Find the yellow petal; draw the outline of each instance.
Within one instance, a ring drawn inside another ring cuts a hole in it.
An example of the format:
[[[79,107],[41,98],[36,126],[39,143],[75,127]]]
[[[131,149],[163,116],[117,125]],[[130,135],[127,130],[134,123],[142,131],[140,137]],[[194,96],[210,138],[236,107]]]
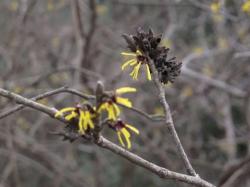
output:
[[[137,64],[137,60],[134,61],[129,64],[131,66],[135,66],[133,65]]]
[[[137,50],[136,53],[138,55],[142,55],[141,51],[139,50]]]
[[[115,113],[115,115],[116,117],[120,115],[120,111],[119,107],[115,104],[113,104],[114,109]]]
[[[88,111],[86,111],[85,114],[86,115],[86,119],[85,120],[87,121],[87,125],[91,128],[93,129],[94,127],[93,121],[92,121],[90,112]]]
[[[131,77],[135,80],[137,80],[138,76],[139,68],[140,70],[141,63],[139,63],[139,64],[135,66],[133,70],[130,74]]]
[[[122,52],[121,55],[128,56],[134,56],[134,57],[138,54],[131,52]]]
[[[140,62],[135,68],[135,73],[133,79],[136,80],[138,79],[138,75],[141,64]]]
[[[85,114],[83,124],[83,129],[86,131],[88,127],[88,121],[87,112],[84,112],[84,116]]]
[[[121,68],[123,71],[127,66],[132,64],[136,64],[136,59],[132,59],[130,60],[129,60],[123,63],[123,66],[122,64]]]
[[[136,75],[136,79],[137,79],[139,71],[141,64],[140,62],[137,66]]]
[[[124,148],[125,146],[125,145],[123,141],[121,136],[121,132],[118,131],[117,133],[119,141]]]
[[[82,111],[80,111],[80,115],[78,124],[79,126],[79,132],[83,134],[84,134],[84,130],[83,126],[84,120],[84,112]]]
[[[123,87],[116,89],[116,94],[121,94],[133,92],[136,92],[136,88],[130,87]]]
[[[94,129],[94,124],[92,120],[93,119],[90,119],[88,125],[89,123],[89,127],[92,129]]]
[[[133,126],[132,125],[126,124],[125,126],[137,134],[139,134],[139,130]]]
[[[131,71],[130,75],[134,80],[134,76],[135,74],[136,68],[134,68],[132,72]]]
[[[104,103],[100,105],[97,111],[99,113],[101,113],[102,110],[106,109],[106,103]]]
[[[146,69],[147,75],[147,79],[151,81],[152,80],[151,73],[149,67],[148,63],[147,65],[146,63]]]
[[[130,99],[120,97],[116,97],[116,99],[117,103],[121,104],[130,108],[132,107],[132,105],[131,101],[128,100]]]
[[[65,119],[69,121],[70,120],[75,117],[77,117],[77,113],[76,112],[72,112],[72,113],[66,116],[65,115]]]
[[[131,147],[130,134],[127,130],[128,129],[122,128],[121,131],[124,136],[127,143],[127,148],[130,149]]]
[[[63,115],[63,113],[71,111],[74,111],[76,109],[73,107],[67,107],[65,108],[64,108],[55,113],[55,115],[53,116],[58,117]]]
[[[107,108],[108,114],[108,118],[112,120],[115,120],[116,119],[115,110],[113,106],[113,105],[108,104],[109,106]]]

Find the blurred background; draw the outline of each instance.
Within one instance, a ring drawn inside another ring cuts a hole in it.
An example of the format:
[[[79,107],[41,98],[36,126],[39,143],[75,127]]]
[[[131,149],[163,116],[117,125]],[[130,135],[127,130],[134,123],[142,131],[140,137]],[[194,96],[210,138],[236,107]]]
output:
[[[162,45],[170,48],[170,57],[175,56],[183,63],[182,72],[174,84],[166,84],[166,96],[171,108],[176,128],[186,151],[194,167],[202,178],[223,187],[250,187],[250,102],[249,97],[250,81],[250,0],[223,0],[219,1],[201,0],[7,0],[0,0],[0,87],[7,89],[27,97],[31,97],[66,85],[86,93],[92,94],[98,80],[103,80],[107,91],[123,86],[133,86],[138,88],[138,92],[131,97],[134,106],[150,114],[163,114],[156,90],[152,82],[145,81],[145,76],[142,72],[138,81],[132,81],[128,71],[122,72],[120,67],[124,60],[119,53],[127,51],[126,44],[120,35],[124,33],[135,33],[138,27],[145,29],[152,28],[155,33],[162,34]],[[169,180],[164,180],[110,152],[88,143],[79,140],[73,143],[63,142],[61,138],[50,134],[51,131],[61,131],[63,124],[30,108],[0,119],[0,187],[84,187],[135,187],[139,186],[154,187],[184,187],[189,185]],[[164,124],[156,122],[124,109],[122,117],[141,131],[140,136],[133,137],[133,152],[159,165],[178,172],[185,172],[184,166],[177,153],[173,142]],[[82,99],[65,93],[44,99],[39,102],[52,107],[60,108],[74,105]],[[0,114],[12,108],[16,104],[0,96]],[[118,144],[117,135],[109,130],[104,130],[104,136]]]

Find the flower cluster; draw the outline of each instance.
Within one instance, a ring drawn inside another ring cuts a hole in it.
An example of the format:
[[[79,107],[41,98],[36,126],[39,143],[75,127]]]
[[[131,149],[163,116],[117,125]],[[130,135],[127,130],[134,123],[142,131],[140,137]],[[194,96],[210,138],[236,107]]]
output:
[[[60,116],[64,116],[64,118],[68,121],[72,121],[70,120],[77,119],[78,121],[78,132],[82,134],[85,134],[86,131],[90,129],[94,129],[94,125],[93,121],[97,114],[95,110],[91,105],[87,104],[83,104],[81,105],[79,104],[75,107],[67,107],[62,109],[58,111],[55,115],[56,118]]]
[[[93,104],[89,103],[79,104],[75,107],[68,107],[60,110],[55,114],[55,118],[60,116],[71,122],[70,125],[74,125],[74,129],[77,129],[78,133],[83,134],[92,132],[92,129],[96,130],[94,132],[99,132],[100,126],[106,124],[117,133],[118,139],[122,146],[129,148],[131,148],[131,136],[130,132],[134,132],[135,134],[139,134],[139,130],[131,125],[124,122],[120,119],[121,109],[118,107],[121,105],[130,108],[132,107],[132,102],[127,98],[122,97],[122,94],[136,92],[136,89],[131,87],[123,87],[110,92],[105,92],[102,87],[97,85],[95,103]],[[181,62],[177,62],[175,57],[173,58],[168,58],[168,53],[169,49],[163,46],[160,46],[161,36],[155,36],[151,29],[147,33],[138,28],[136,35],[123,35],[131,52],[126,52],[120,53],[125,57],[130,57],[124,63],[121,68],[124,70],[128,67],[132,67],[133,69],[129,75],[134,79],[138,79],[138,75],[141,67],[144,66],[148,80],[153,80],[151,76],[152,72],[151,67],[155,67],[156,71],[158,72],[159,80],[163,83],[173,82],[180,73],[181,66]],[[98,124],[98,128],[94,127]],[[153,62],[153,66],[151,66]]]
[[[123,135],[127,143],[127,148],[131,148],[130,133],[128,130],[129,129],[139,135],[139,130],[130,125],[126,124],[120,120],[120,116],[121,110],[118,105],[122,105],[126,107],[132,107],[132,102],[127,98],[121,97],[122,94],[136,92],[136,89],[131,87],[123,87],[111,92],[104,93],[101,99],[100,103],[97,107],[93,107],[90,103],[79,104],[75,107],[67,107],[60,110],[55,114],[55,117],[64,117],[68,121],[76,121],[78,125],[76,127],[78,133],[83,134],[88,133],[90,130],[95,128],[95,123],[100,116],[105,115],[107,116],[107,122],[108,126],[117,132],[118,140],[120,141],[121,145],[125,147],[125,145],[121,135]],[[71,124],[75,126],[76,122]]]
[[[127,56],[131,56],[134,58],[125,62],[122,66],[122,71],[129,65],[134,67],[133,71],[129,74],[134,78],[132,79],[137,79],[138,73],[140,68],[142,64],[145,64],[148,79],[151,80],[151,71],[148,65],[149,60],[152,60],[158,72],[160,81],[165,84],[169,82],[173,82],[174,80],[180,73],[182,62],[177,62],[175,57],[173,58],[168,58],[168,53],[169,49],[165,47],[160,45],[161,41],[161,35],[155,35],[151,29],[147,32],[146,32],[139,28],[135,35],[130,35],[124,34],[123,36],[126,41],[131,52],[123,52],[122,55]]]
[[[117,89],[113,92],[111,92],[106,95],[102,98],[102,103],[99,108],[98,112],[105,111],[106,111],[108,115],[108,123],[110,128],[116,131],[118,138],[119,141],[124,148],[125,146],[123,139],[121,135],[123,135],[127,143],[127,148],[130,149],[131,147],[131,142],[130,138],[131,136],[129,131],[127,130],[129,129],[133,131],[137,134],[139,134],[139,133],[138,129],[137,129],[131,125],[126,124],[119,118],[121,111],[118,105],[122,105],[128,107],[128,108],[132,107],[132,102],[128,99],[120,96],[123,94],[136,92],[136,89],[131,87],[124,87]]]
[[[103,110],[107,111],[109,120],[116,120],[120,114],[120,109],[117,104],[119,104],[130,108],[131,106],[132,108],[132,103],[129,99],[121,97],[121,94],[127,93],[136,92],[136,89],[131,87],[121,87],[123,88],[116,89],[115,92],[112,92],[104,96],[102,99],[101,105],[98,108],[98,112],[105,111]]]
[[[133,71],[130,74],[130,76],[135,80],[139,79],[138,78],[138,75],[141,65],[144,64],[146,68],[147,75],[147,79],[149,80],[153,79],[151,78],[151,74],[149,66],[147,63],[147,58],[144,56],[143,55],[140,50],[136,50],[136,52],[122,52],[121,54],[125,56],[129,56],[133,57],[133,58],[125,62],[124,63],[122,66],[122,70],[123,70],[129,65],[134,67]]]
[[[134,133],[139,134],[139,130],[131,125],[127,124],[120,120],[118,120],[114,123],[111,123],[109,124],[110,128],[111,128],[117,132],[118,138],[122,146],[125,147],[125,142],[124,144],[123,136],[125,139],[127,144],[127,148],[131,149],[131,145],[130,136],[131,136],[129,131],[133,131]]]

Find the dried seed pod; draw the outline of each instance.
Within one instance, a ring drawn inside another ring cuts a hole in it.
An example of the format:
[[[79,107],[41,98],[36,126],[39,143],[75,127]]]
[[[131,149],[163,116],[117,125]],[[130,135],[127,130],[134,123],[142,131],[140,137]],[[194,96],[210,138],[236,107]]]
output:
[[[135,35],[125,35],[123,36],[127,43],[131,51],[134,52],[138,50],[145,54],[149,56],[150,58],[154,63],[159,75],[160,81],[165,84],[169,82],[173,82],[178,75],[180,74],[181,68],[182,63],[177,61],[175,57],[171,58],[168,58],[168,56],[169,48],[163,47],[165,46],[160,46],[161,38],[162,40],[162,35],[154,35],[154,32],[150,28],[148,32],[143,31],[141,28],[138,28]]]

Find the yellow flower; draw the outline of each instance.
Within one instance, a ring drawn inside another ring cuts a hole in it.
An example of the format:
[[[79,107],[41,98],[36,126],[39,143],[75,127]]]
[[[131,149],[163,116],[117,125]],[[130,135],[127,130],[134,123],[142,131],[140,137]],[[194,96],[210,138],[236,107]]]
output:
[[[130,138],[131,136],[129,131],[133,131],[134,133],[139,134],[139,130],[133,126],[128,124],[126,124],[120,120],[118,120],[116,124],[115,124],[113,128],[114,128],[114,129],[117,133],[118,139],[120,143],[123,147],[126,147],[124,142],[124,138],[126,140],[127,148],[130,149],[131,147],[131,142]]]
[[[132,108],[132,102],[127,98],[120,97],[121,94],[136,92],[136,88],[130,87],[122,87],[117,89],[116,89],[114,94],[109,97],[99,108],[98,110],[99,114],[102,110],[106,110],[108,114],[108,119],[113,120],[115,121],[120,114],[120,109],[117,104],[120,104],[130,108],[131,106]]]
[[[116,120],[117,118],[120,114],[120,110],[118,106],[114,103],[111,101],[107,102],[106,102],[101,105],[98,111],[99,113],[104,110],[106,110],[108,114],[108,119],[112,120]]]
[[[79,124],[79,132],[82,134],[86,133],[85,132],[88,128],[88,127],[92,129],[94,128],[94,124],[92,120],[92,116],[93,117],[91,113],[89,112],[91,111],[84,111],[80,110],[80,116],[78,126]]]
[[[221,3],[219,2],[214,2],[210,4],[210,8],[213,13],[218,13],[220,11],[221,7]]]
[[[135,52],[124,52],[120,53],[124,56],[128,56],[133,58],[129,60],[125,62],[124,62],[121,68],[123,70],[128,66],[133,66],[133,69],[130,75],[134,80],[137,80],[138,78],[138,76],[141,65],[145,65],[147,75],[147,79],[150,80],[152,80],[151,74],[149,66],[147,62],[147,58],[144,56],[143,55],[140,50],[138,50],[134,53]]]
[[[65,108],[64,108],[56,112],[57,113],[53,116],[56,118],[60,116],[63,116],[64,113],[72,112],[71,113],[66,115],[65,118],[67,120],[69,120],[73,118],[72,115],[73,117],[76,112],[76,108],[74,107],[67,107]]]
[[[249,0],[245,2],[244,2],[241,7],[241,9],[242,11],[250,14],[250,0]]]
[[[69,121],[73,119],[73,118],[78,119],[78,127],[79,133],[84,134],[87,129],[89,128],[93,129],[94,127],[93,118],[96,116],[89,111],[90,110],[79,108],[81,107],[67,107],[62,109],[57,112],[56,112],[55,116],[56,118],[60,116],[64,116],[67,121]],[[66,113],[66,115],[63,114]]]

